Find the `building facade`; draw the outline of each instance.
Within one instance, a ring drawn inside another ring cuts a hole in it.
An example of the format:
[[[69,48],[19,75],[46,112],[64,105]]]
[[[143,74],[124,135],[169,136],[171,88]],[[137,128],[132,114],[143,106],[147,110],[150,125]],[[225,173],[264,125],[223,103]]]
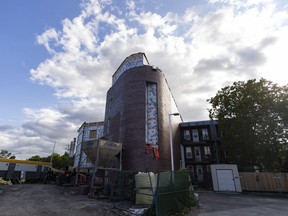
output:
[[[144,53],[135,53],[126,58],[116,71],[112,77],[112,86],[107,92],[105,116],[104,137],[109,140],[122,143],[123,147],[122,166],[122,170],[139,171],[151,171],[155,172],[163,170],[171,170],[170,143],[169,117],[171,117],[172,135],[175,169],[180,168],[180,132],[179,123],[182,122],[181,116],[171,116],[168,114],[179,112],[164,75],[160,69],[150,66],[147,58]]]
[[[211,177],[210,164],[216,164],[220,162],[219,153],[219,149],[218,147],[220,143],[218,126],[218,122],[213,120],[209,120],[207,121],[185,122],[180,124],[181,132],[181,142],[183,150],[182,159],[183,163],[188,170],[193,183],[197,183],[207,187],[211,186]]]
[[[76,144],[75,155],[74,164],[74,168],[85,168],[89,169],[93,167],[93,165],[89,159],[88,159],[86,154],[82,151],[82,148],[83,142],[87,141],[96,140],[102,137],[103,137],[104,126],[104,122],[102,121],[100,122],[92,122],[88,123],[84,122],[78,130],[78,134]]]

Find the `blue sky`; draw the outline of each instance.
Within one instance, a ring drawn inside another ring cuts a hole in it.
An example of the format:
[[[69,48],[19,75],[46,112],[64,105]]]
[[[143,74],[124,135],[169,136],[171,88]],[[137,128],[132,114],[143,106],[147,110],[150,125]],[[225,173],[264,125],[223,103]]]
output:
[[[50,154],[56,140],[56,152],[63,153],[65,148],[77,134],[77,130],[83,122],[100,121],[104,119],[105,98],[112,81],[112,75],[125,58],[135,52],[145,52],[151,65],[157,66],[164,72],[184,121],[190,121],[208,119],[207,104],[206,100],[216,94],[217,90],[236,81],[262,77],[283,85],[288,83],[287,67],[288,33],[288,2],[279,0],[192,0],[154,0],[148,1],[114,0],[44,0],[40,1],[2,0],[0,4],[0,60],[1,102],[0,113],[0,149],[6,149],[22,160],[37,154],[44,156]]]
[[[41,33],[46,29],[50,27],[61,27],[61,20],[65,18],[71,18],[79,14],[81,9],[78,1],[74,0],[47,0],[41,1],[33,0],[29,0],[29,2],[17,0],[1,1],[0,6],[0,16],[1,36],[0,45],[1,49],[0,56],[2,60],[0,66],[1,93],[2,101],[6,101],[1,106],[1,118],[0,120],[2,124],[8,121],[19,121],[18,116],[22,117],[21,107],[26,106],[39,108],[53,104],[53,90],[47,86],[40,86],[30,80],[30,69],[36,67],[42,61],[49,57],[47,51],[42,47],[37,45],[35,39],[36,35]]]

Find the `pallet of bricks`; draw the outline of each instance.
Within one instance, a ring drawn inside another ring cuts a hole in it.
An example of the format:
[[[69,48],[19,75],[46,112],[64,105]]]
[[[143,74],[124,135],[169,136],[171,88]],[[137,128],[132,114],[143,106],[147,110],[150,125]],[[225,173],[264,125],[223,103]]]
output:
[[[153,197],[155,193],[156,187],[157,175],[151,172],[147,173],[141,172],[135,175],[135,204],[140,205],[152,205],[153,201]]]

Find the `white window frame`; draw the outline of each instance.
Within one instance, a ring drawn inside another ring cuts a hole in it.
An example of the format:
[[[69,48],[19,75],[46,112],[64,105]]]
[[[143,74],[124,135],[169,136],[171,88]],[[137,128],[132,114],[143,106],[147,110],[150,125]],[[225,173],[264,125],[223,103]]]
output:
[[[198,129],[192,129],[193,142],[199,142],[199,134]]]
[[[211,155],[211,151],[210,146],[204,146],[204,149],[205,157],[207,157]]]
[[[192,159],[193,157],[192,151],[192,147],[186,147],[186,155],[185,155],[187,159]]]
[[[190,133],[190,131],[186,129],[185,131],[184,129],[184,139],[187,140],[191,140]]]
[[[202,128],[202,139],[203,141],[208,140],[209,140],[209,135],[208,128]]]
[[[89,133],[89,139],[96,139],[97,137],[97,130],[90,130]]]

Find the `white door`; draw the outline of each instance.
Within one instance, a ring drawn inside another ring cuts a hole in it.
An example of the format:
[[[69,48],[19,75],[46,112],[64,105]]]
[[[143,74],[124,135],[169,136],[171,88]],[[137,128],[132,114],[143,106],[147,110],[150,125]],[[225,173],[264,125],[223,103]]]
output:
[[[234,179],[233,170],[231,169],[217,169],[216,172],[218,181],[218,185],[219,191],[236,191],[236,188]]]

